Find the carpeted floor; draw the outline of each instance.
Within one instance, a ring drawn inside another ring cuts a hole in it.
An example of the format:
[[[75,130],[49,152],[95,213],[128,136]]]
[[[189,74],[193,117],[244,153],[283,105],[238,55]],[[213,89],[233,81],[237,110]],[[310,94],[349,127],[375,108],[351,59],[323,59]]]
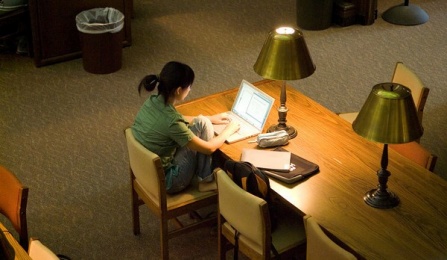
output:
[[[36,69],[31,58],[12,54],[0,54],[0,163],[14,172],[30,188],[27,216],[30,236],[38,237],[56,252],[65,254],[75,259],[159,259],[159,232],[157,219],[145,208],[141,209],[142,233],[138,238],[132,234],[127,153],[122,130],[130,124],[146,96],[139,97],[136,87],[145,74],[158,73],[166,61],[175,60],[186,62],[196,71],[196,78],[189,99],[200,97],[237,86],[242,79],[255,82],[262,79],[251,69],[269,31],[279,25],[287,24],[295,25],[295,0],[276,1],[253,0],[241,1],[152,1],[134,0],[135,17],[132,21],[132,46],[123,49],[123,68],[115,73],[104,75],[91,74],[83,70],[81,58]],[[288,83],[335,112],[359,111],[374,84],[390,81],[395,63],[401,61],[414,70],[431,90],[427,101],[423,122],[425,132],[420,142],[439,157],[435,172],[447,179],[446,97],[447,31],[447,2],[440,0],[412,0],[430,14],[430,22],[417,26],[400,26],[387,23],[380,16],[387,8],[402,2],[401,0],[379,0],[379,18],[370,26],[354,25],[346,27],[333,26],[323,31],[303,31],[317,71],[308,78]],[[212,259],[217,257],[217,239],[211,229],[203,229],[172,240],[170,246],[172,259]]]

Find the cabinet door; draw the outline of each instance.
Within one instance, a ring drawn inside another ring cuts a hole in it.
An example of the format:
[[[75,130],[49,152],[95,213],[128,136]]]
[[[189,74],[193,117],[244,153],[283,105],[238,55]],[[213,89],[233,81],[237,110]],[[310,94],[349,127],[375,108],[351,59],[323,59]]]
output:
[[[31,27],[33,39],[33,48],[35,65],[38,67],[81,57],[81,47],[79,35],[76,25],[75,17],[79,13],[85,10],[96,8],[112,7],[119,10],[125,15],[124,28],[124,37],[123,46],[131,46],[131,26],[132,0],[83,0],[69,1],[47,0],[29,0],[29,6],[31,21]]]

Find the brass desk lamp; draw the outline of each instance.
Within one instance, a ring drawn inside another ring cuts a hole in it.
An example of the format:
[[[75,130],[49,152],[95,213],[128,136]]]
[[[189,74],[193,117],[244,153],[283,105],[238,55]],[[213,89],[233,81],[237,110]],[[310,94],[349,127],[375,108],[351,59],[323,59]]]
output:
[[[422,128],[418,119],[416,110],[411,93],[410,89],[402,85],[395,83],[382,83],[374,86],[366,101],[352,125],[354,131],[361,136],[368,140],[383,143],[384,145],[381,162],[381,169],[377,171],[379,184],[377,189],[373,189],[365,194],[364,199],[367,204],[373,207],[380,208],[391,208],[397,206],[400,201],[397,195],[387,189],[387,183],[390,173],[387,169],[388,161],[388,144],[405,143],[415,140],[421,137],[423,133]]]
[[[312,75],[315,70],[315,66],[312,61],[302,33],[297,29],[289,27],[282,27],[270,32],[268,37],[264,44],[254,67],[255,72],[264,78],[276,80],[283,80],[280,98],[280,106],[278,110],[279,117],[278,124],[270,127],[266,132],[272,132],[281,130],[285,130],[289,134],[290,138],[296,137],[297,133],[293,126],[286,125],[286,118],[288,110],[286,106],[286,80],[293,80],[302,79]]]

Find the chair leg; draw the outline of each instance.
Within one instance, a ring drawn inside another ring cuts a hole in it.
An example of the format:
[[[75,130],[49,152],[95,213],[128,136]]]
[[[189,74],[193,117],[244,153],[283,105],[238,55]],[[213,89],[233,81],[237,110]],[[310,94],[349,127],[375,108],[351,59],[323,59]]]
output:
[[[165,260],[169,259],[169,250],[168,239],[169,241],[168,232],[169,234],[168,227],[168,220],[163,218],[165,217],[162,214],[160,221],[160,239],[161,253],[162,259],[166,259]]]
[[[29,239],[28,239],[24,237],[20,237],[19,241],[20,241],[19,243],[26,252],[28,249],[29,243]]]
[[[140,233],[140,225],[139,206],[140,204],[138,195],[134,188],[133,181],[132,183],[132,200],[131,204],[132,208],[132,213],[133,227],[133,231],[134,235],[139,235]]]
[[[133,229],[133,234],[137,236],[138,235],[140,234],[140,210],[138,196],[136,192],[132,192],[135,193],[131,196],[137,196],[131,199],[133,200],[132,204],[132,211]]]
[[[28,250],[29,242],[28,231],[27,224],[26,211],[28,196],[29,188],[25,187],[22,190],[20,205],[20,210],[19,214],[20,221],[19,240],[21,245],[25,250],[26,251]]]
[[[26,217],[21,220],[21,225],[19,234],[19,238],[20,244],[24,249],[26,251],[28,250],[29,242],[28,232],[27,227]],[[26,214],[22,212],[21,212],[20,214]]]
[[[222,231],[222,226],[221,226],[223,221],[222,217],[219,212],[218,215],[218,253],[219,259],[222,260],[226,259],[227,246],[227,242],[225,237],[223,236]]]
[[[222,260],[226,259],[226,252],[227,250],[225,238],[223,238],[220,234],[218,237],[218,251],[219,259]]]

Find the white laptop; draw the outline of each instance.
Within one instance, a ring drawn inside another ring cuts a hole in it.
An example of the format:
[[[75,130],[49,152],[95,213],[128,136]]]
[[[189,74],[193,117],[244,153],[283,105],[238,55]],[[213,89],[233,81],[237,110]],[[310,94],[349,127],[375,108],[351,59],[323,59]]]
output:
[[[273,98],[251,84],[245,80],[242,80],[236,99],[233,104],[231,111],[227,112],[231,120],[237,121],[240,125],[240,130],[226,139],[226,143],[231,143],[261,134],[274,102]],[[221,125],[214,125],[214,130],[217,135],[221,133],[226,126],[225,124]]]

